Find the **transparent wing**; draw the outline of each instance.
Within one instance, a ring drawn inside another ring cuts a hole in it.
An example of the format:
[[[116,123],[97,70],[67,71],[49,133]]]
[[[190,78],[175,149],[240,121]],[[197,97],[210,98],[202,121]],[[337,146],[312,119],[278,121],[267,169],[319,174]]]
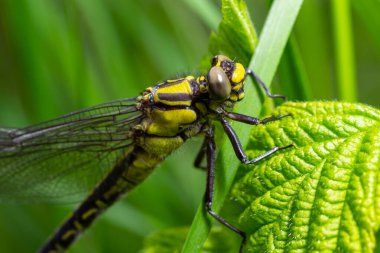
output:
[[[135,98],[131,98],[109,102],[66,115],[62,117],[26,128],[16,129],[0,128],[0,203],[63,202],[79,200],[104,177],[106,173],[110,171],[116,162],[124,156],[132,146],[132,141],[128,136],[132,127],[140,122],[143,117],[142,113],[135,108]]]

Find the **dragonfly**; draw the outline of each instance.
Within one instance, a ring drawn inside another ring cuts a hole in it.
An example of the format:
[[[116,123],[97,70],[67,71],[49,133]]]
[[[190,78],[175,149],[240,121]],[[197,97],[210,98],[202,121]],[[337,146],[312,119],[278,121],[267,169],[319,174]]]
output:
[[[223,55],[215,55],[212,59],[208,73],[197,77],[191,76],[164,81],[147,88],[137,97],[115,100],[74,112],[52,120],[24,128],[0,128],[0,202],[22,202],[36,199],[40,201],[59,201],[81,195],[84,189],[94,188],[91,192],[64,223],[56,230],[38,252],[44,253],[63,252],[105,211],[123,196],[145,180],[155,167],[190,138],[200,135],[204,136],[204,141],[194,163],[195,167],[203,169],[207,171],[204,207],[210,216],[242,237],[240,252],[242,252],[246,241],[246,234],[212,210],[215,172],[216,146],[214,134],[214,123],[219,121],[231,143],[237,158],[244,164],[253,164],[280,150],[293,146],[274,147],[256,158],[248,158],[234,130],[230,124],[230,120],[252,125],[265,124],[291,115],[273,116],[263,119],[233,112],[233,105],[245,98],[244,85],[248,75],[256,80],[270,98],[287,98],[279,94],[271,94],[268,88],[255,72]]]

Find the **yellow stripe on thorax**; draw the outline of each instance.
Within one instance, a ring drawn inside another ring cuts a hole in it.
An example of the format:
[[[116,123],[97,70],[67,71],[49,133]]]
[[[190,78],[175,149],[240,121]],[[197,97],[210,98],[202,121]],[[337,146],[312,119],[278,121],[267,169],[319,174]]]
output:
[[[190,106],[192,101],[191,96],[192,98],[193,92],[189,81],[195,78],[191,76],[182,79],[170,80],[163,84],[158,87],[154,94],[153,98],[155,103],[160,103],[172,106],[180,105],[185,106]],[[185,99],[176,99],[184,96]]]

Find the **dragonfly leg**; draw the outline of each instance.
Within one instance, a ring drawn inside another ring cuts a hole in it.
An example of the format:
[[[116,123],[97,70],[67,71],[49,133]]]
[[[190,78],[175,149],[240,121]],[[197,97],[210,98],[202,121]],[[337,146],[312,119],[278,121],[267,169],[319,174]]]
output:
[[[247,75],[251,75],[260,85],[264,90],[267,96],[271,98],[281,98],[285,100],[287,100],[287,97],[283,95],[279,94],[272,94],[267,86],[261,79],[254,71],[250,69],[246,69],[246,73]]]
[[[206,136],[205,141],[206,145],[207,161],[207,180],[205,197],[204,202],[205,200],[205,207],[208,213],[219,222],[230,229],[238,234],[243,237],[243,240],[240,249],[241,253],[246,241],[246,234],[242,231],[231,224],[221,217],[215,212],[212,209],[213,200],[214,186],[215,173],[216,151],[216,146],[215,142],[213,129],[209,126],[205,132]]]
[[[285,117],[292,116],[292,114],[290,113],[278,116],[272,116],[267,118],[261,119],[245,115],[237,113],[230,112],[226,111],[221,108],[218,111],[218,113],[232,120],[248,124],[253,125],[266,124],[266,123],[279,120]]]
[[[222,117],[220,118],[223,128],[227,135],[232,145],[236,155],[241,162],[245,164],[250,164],[255,163],[267,157],[280,150],[281,150],[294,146],[294,144],[293,143],[289,145],[282,147],[274,147],[261,155],[251,160],[248,159],[238,138],[235,132],[227,120]]]
[[[206,137],[203,141],[202,145],[197,155],[195,160],[194,161],[194,167],[198,169],[200,169],[206,171],[207,169],[202,163],[206,155],[207,149],[207,139]]]

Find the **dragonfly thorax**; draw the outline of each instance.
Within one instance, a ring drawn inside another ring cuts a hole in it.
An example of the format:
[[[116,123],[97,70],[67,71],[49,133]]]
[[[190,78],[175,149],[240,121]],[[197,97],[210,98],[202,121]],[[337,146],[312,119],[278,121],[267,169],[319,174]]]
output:
[[[234,103],[244,98],[244,83],[246,72],[242,64],[234,62],[225,56],[219,55],[212,58],[212,65],[207,75],[203,75],[196,78],[192,76],[171,80],[167,80],[163,82],[147,88],[137,100],[138,102],[137,108],[145,113],[146,118],[136,127],[149,134],[159,136],[175,136],[187,129],[197,122],[204,119],[209,115],[216,111],[218,107],[230,106]]]

